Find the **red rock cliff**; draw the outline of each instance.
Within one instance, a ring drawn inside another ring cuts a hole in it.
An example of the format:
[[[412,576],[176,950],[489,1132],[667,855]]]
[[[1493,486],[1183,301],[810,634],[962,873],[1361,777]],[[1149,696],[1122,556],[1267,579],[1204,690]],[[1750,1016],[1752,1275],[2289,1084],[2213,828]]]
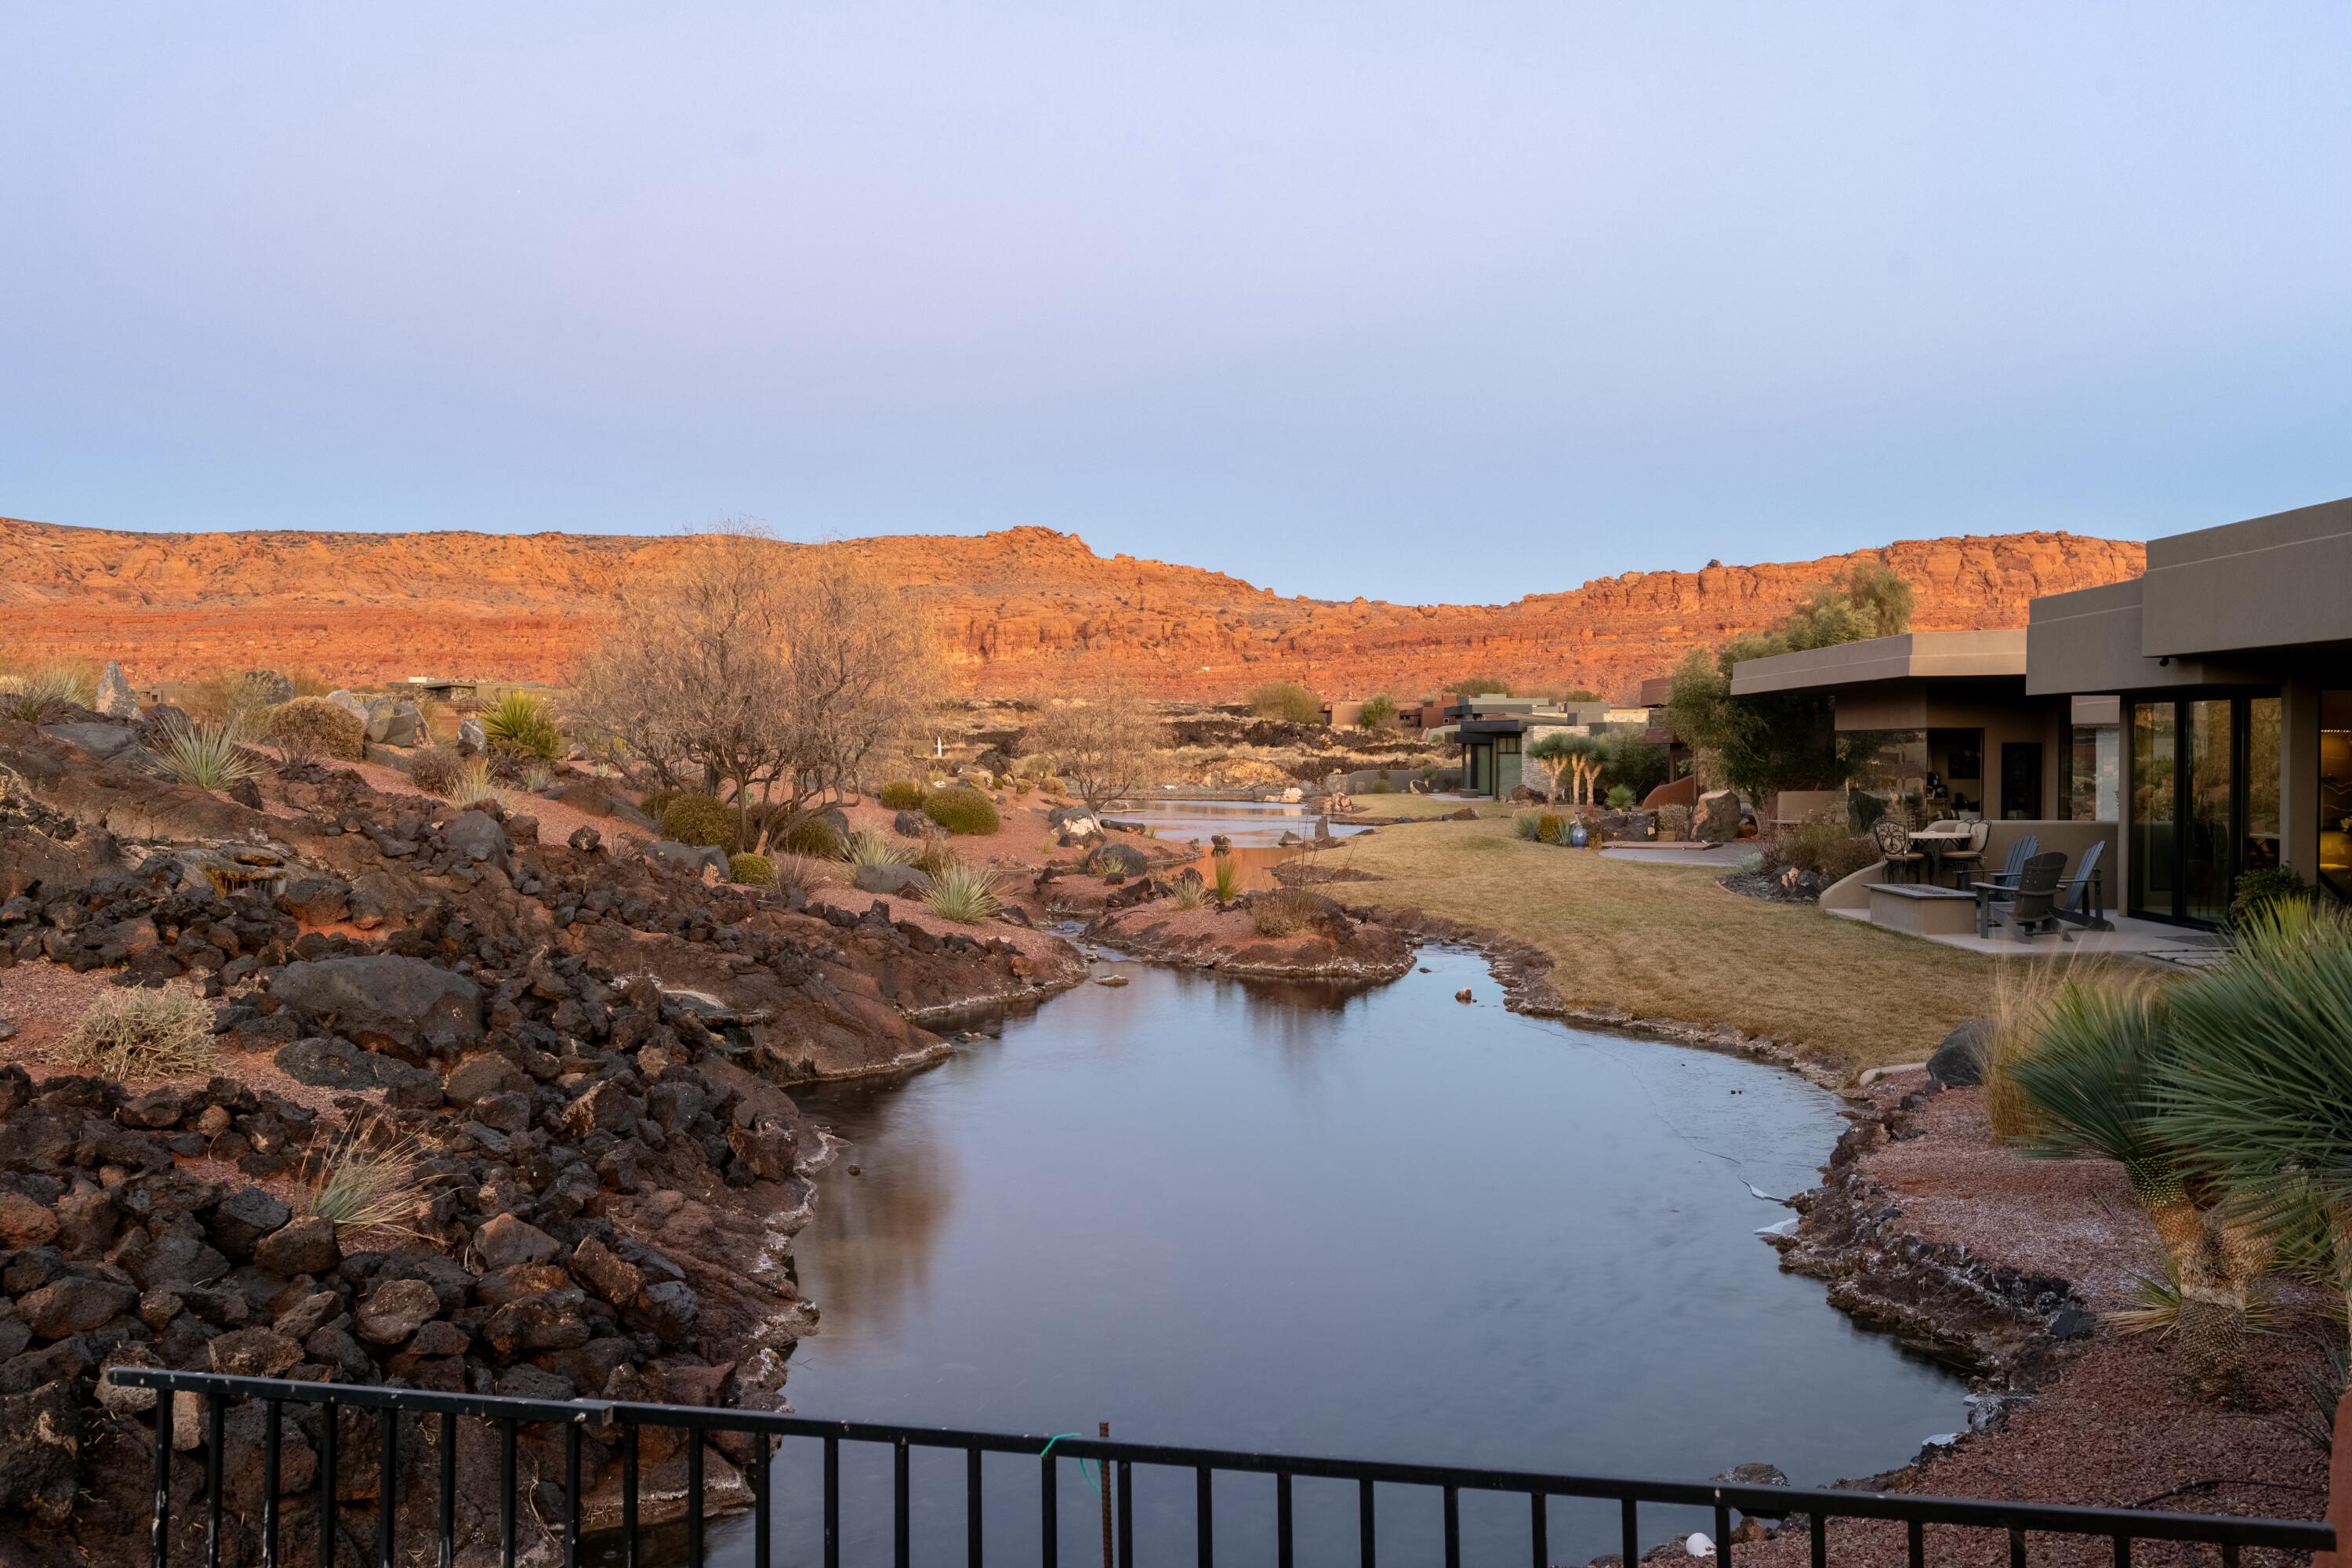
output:
[[[974,690],[1004,695],[1048,686],[1096,657],[1110,658],[1160,695],[1221,700],[1274,677],[1298,679],[1329,694],[1419,694],[1466,676],[1588,687],[1624,698],[1643,677],[1666,672],[1685,648],[1759,629],[1857,559],[1881,559],[1914,584],[1922,630],[2022,626],[2030,597],[2136,576],[2144,567],[2143,545],[2043,532],[1902,542],[1879,550],[1800,563],[1628,574],[1497,605],[1423,605],[1286,599],[1223,574],[1128,557],[1101,558],[1074,536],[1029,527],[976,537],[901,535],[815,546],[776,544],[780,566],[812,551],[852,552],[878,566],[921,603]],[[355,682],[426,673],[559,681],[617,597],[656,581],[691,540],[557,534],[254,532],[173,534],[119,532],[0,520],[0,648],[22,657],[119,657],[137,682],[185,678],[228,667],[309,668]]]

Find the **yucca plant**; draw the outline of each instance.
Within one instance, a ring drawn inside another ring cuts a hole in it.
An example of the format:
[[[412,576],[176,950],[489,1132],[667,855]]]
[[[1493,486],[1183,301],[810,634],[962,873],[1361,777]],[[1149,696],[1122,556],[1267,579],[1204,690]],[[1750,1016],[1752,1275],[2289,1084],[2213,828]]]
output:
[[[328,1218],[339,1231],[401,1227],[415,1212],[420,1136],[372,1118],[353,1117],[336,1139],[309,1161],[305,1173],[309,1188],[301,1202],[308,1214]]]
[[[0,718],[37,724],[52,721],[80,702],[86,688],[78,673],[68,666],[47,666],[0,680]]]
[[[490,763],[482,757],[468,760],[459,770],[445,794],[452,805],[463,809],[499,800],[499,782]]]
[[[2159,1065],[2153,1089],[2158,1125],[2166,1138],[2187,1152],[2198,1173],[2227,1189],[2241,1246],[2250,1248],[2294,1242],[2301,1232],[2320,1234],[2315,1264],[2352,1303],[2352,925],[2341,912],[2305,900],[2286,900],[2252,912],[2237,930],[2231,955],[2179,986],[2172,1009],[2180,1047]]]
[[[552,763],[562,755],[565,737],[550,704],[543,699],[521,690],[509,690],[479,713],[487,744],[491,751],[510,757]]]
[[[872,827],[863,827],[852,832],[843,843],[842,858],[853,866],[862,868],[906,864],[909,856],[878,830]]]
[[[2032,1047],[2006,1069],[2024,1102],[2028,1129],[2015,1141],[2028,1154],[2052,1158],[2105,1158],[2122,1165],[2135,1199],[2155,1227],[2178,1300],[2168,1311],[2189,1379],[2201,1393],[2218,1394],[2232,1384],[2242,1360],[2250,1289],[2267,1263],[2268,1250],[2253,1246],[2221,1205],[2221,1190],[2183,1154],[2189,1144],[2158,1119],[2157,1083],[2183,1054],[2169,1000],[2150,981],[2102,974],[2065,980],[2041,1007]]]
[[[1542,819],[1538,813],[1524,810],[1514,816],[1514,826],[1517,838],[1535,842],[1540,836]]]
[[[931,910],[944,919],[959,923],[977,924],[996,914],[1002,907],[995,874],[987,868],[971,867],[959,862],[950,862],[933,874],[933,886],[924,897]]]
[[[1211,900],[1209,885],[1196,876],[1184,876],[1172,883],[1171,895],[1174,907],[1181,910],[1195,910],[1207,906]]]
[[[156,764],[163,778],[207,791],[222,791],[260,773],[260,763],[244,747],[239,725],[233,721],[215,723],[176,721],[168,727]]]

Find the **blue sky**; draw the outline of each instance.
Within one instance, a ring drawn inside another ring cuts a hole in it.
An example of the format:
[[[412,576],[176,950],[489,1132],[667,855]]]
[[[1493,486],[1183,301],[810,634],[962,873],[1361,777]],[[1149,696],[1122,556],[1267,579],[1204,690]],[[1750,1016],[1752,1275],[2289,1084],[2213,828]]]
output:
[[[0,514],[123,528],[333,527],[657,531],[750,514],[796,538],[1050,525],[1116,550],[1231,570],[1292,594],[1496,600],[1630,570],[1806,556],[1916,535],[2048,527],[2141,538],[2352,493],[2352,7],[2335,5],[1242,4],[907,6],[859,5],[19,6],[0,14]]]

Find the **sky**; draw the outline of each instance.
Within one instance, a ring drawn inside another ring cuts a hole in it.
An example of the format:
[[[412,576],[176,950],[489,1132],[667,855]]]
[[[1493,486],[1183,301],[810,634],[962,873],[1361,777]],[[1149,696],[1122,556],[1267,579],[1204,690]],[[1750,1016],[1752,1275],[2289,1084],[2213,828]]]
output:
[[[667,532],[745,516],[803,539],[1048,526],[1116,551],[1229,571],[1291,595],[1495,601],[1623,572],[1811,556],[1910,537],[2049,528],[2143,539],[2352,493],[2352,5],[2331,4],[1462,3],[608,5],[16,5],[0,12],[0,515],[124,529],[336,528]]]

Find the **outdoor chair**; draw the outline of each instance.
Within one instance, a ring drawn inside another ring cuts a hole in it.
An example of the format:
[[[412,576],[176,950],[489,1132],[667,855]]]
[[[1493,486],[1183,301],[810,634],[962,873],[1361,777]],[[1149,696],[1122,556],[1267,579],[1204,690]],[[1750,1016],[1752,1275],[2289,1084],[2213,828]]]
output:
[[[1978,931],[1979,937],[1990,937],[1995,925],[2006,927],[2021,941],[2059,927],[2055,911],[2057,887],[2067,858],[2062,851],[2051,851],[2026,858],[2016,883],[2007,886],[1980,881],[1974,885],[1978,897]]]
[[[1939,818],[1930,822],[1926,831],[1932,832],[1948,832],[1956,830],[1961,826],[1957,818]]]
[[[1981,866],[1990,833],[1990,823],[1980,819],[1969,826],[1969,837],[1964,847],[1945,851],[1942,859],[1944,866],[1954,868],[1959,875],[1956,886]]]
[[[2026,861],[2038,852],[2038,836],[2027,834],[2011,847],[2001,871],[1987,879],[1990,882],[2004,889],[2014,887]]]
[[[1910,849],[1910,830],[1900,823],[1886,818],[1874,825],[1873,833],[1886,867],[1886,879],[1893,882],[1900,873],[1906,879],[1916,879],[1917,869],[1926,861],[1925,854]]]
[[[2095,841],[2085,852],[2073,875],[2059,890],[2054,913],[2059,919],[2094,930],[2113,930],[2112,924],[2105,918],[2103,890],[2099,870],[2105,841]]]

